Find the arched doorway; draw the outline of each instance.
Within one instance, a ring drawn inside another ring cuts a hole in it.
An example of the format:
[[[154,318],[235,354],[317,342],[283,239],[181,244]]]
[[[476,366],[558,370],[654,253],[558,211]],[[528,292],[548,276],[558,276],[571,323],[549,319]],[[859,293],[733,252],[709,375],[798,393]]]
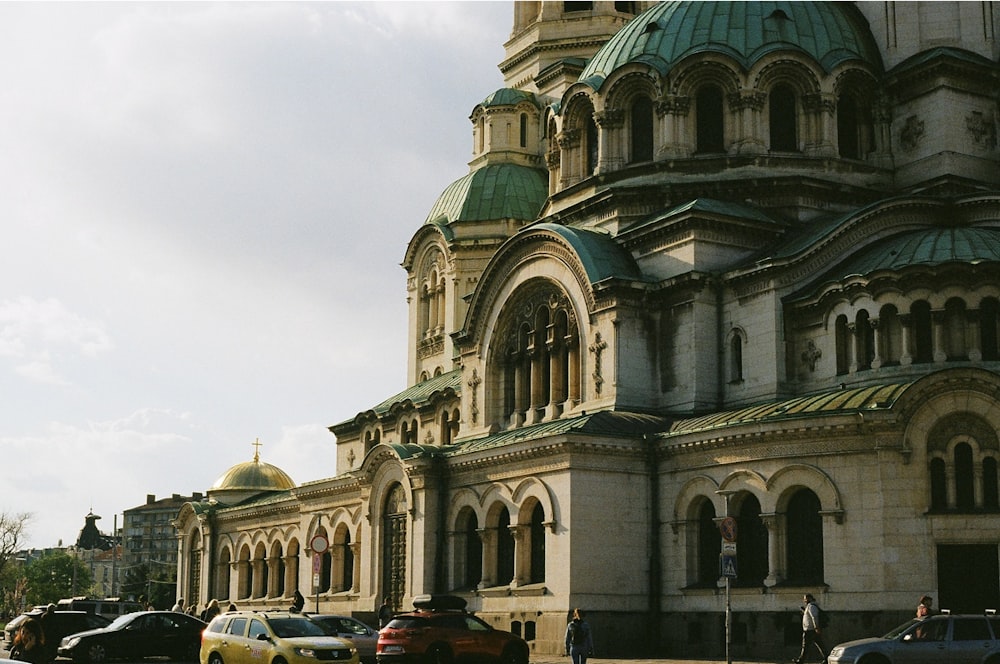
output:
[[[406,538],[407,533],[406,512],[406,497],[401,485],[395,484],[388,494],[383,505],[383,521],[382,580],[383,596],[390,597],[390,607],[400,608],[405,592]]]

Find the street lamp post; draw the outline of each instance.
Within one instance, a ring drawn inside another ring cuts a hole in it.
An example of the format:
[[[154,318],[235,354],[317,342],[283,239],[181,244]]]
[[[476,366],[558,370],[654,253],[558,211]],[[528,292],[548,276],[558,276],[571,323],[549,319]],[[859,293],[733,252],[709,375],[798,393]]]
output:
[[[720,532],[722,536],[722,545],[723,549],[720,553],[720,571],[725,579],[725,619],[726,641],[726,664],[732,664],[731,646],[732,640],[731,579],[735,571],[735,566],[732,571],[726,568],[727,555],[724,549],[729,545],[733,561],[735,561],[736,541],[736,530],[735,521],[729,514],[729,499],[736,491],[720,489],[714,492],[724,498],[725,504],[724,517],[720,525]]]

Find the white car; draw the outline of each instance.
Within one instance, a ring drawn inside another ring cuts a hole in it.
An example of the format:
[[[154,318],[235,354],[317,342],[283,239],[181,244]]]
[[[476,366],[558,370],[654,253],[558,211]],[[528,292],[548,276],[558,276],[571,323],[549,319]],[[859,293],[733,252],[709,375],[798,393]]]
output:
[[[829,664],[929,664],[937,662],[952,664],[1000,664],[1000,616],[986,615],[956,615],[942,614],[920,619],[913,619],[894,629],[882,637],[861,639],[839,644],[832,649],[827,660]]]

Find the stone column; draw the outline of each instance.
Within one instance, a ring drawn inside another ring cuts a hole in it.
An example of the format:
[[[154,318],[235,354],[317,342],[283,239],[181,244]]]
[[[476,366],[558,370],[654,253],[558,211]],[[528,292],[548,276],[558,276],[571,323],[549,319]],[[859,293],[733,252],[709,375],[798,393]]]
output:
[[[947,359],[947,353],[944,347],[944,339],[946,320],[944,311],[939,310],[932,312],[933,340],[933,361],[936,363],[944,363]]]
[[[900,362],[901,366],[907,366],[912,364],[913,360],[911,349],[912,321],[912,316],[909,314],[899,315],[901,330],[901,340],[902,344]]]
[[[490,587],[495,584],[495,576],[496,566],[495,562],[497,554],[497,543],[496,532],[490,529],[484,528],[477,530],[482,543],[482,578],[477,586],[481,589]],[[491,560],[495,561],[493,565],[488,564]]]
[[[780,583],[784,578],[785,563],[783,554],[784,548],[784,530],[782,526],[784,521],[784,515],[773,513],[761,513],[760,518],[768,532],[768,574],[764,581],[765,587],[772,587]]]

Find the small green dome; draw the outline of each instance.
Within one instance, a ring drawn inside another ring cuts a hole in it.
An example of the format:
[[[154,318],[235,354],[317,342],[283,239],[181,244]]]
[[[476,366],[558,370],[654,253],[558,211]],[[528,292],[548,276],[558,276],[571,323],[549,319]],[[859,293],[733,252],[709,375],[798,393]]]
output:
[[[424,223],[467,221],[481,221],[505,219],[532,221],[536,219],[548,196],[547,175],[545,171],[521,165],[503,163],[487,165],[472,172],[449,185],[436,201]]]
[[[501,106],[514,106],[523,101],[527,101],[538,107],[539,105],[535,95],[529,92],[512,88],[501,88],[485,98],[479,105],[485,108],[491,108]]]
[[[659,3],[636,17],[611,38],[590,61],[579,78],[596,90],[614,70],[626,64],[636,62],[646,63],[664,75],[681,59],[699,52],[716,52],[730,56],[747,69],[766,54],[781,50],[797,50],[808,54],[827,71],[846,61],[861,60],[877,71],[882,71],[881,56],[866,21],[850,2],[750,2],[728,1],[708,2],[684,0]]]

